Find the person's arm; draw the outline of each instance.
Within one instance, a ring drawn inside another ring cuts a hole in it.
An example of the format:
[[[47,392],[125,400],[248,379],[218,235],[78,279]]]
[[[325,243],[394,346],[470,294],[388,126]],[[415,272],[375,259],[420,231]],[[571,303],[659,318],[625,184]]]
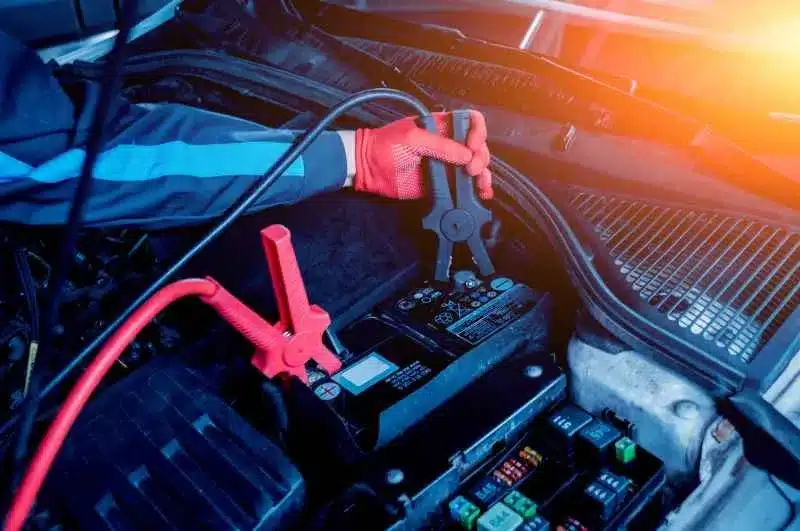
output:
[[[92,193],[84,210],[86,226],[134,226],[144,228],[160,228],[198,223],[219,217],[241,198],[291,146],[297,132],[271,129],[232,117],[179,105],[133,106],[117,123],[118,133],[108,141],[95,166]],[[476,177],[481,197],[491,197],[491,177],[488,170],[489,154],[485,142],[486,131],[482,115],[474,111],[472,129],[466,146],[419,129],[411,117],[377,129],[323,133],[251,207],[250,212],[298,201],[306,197],[352,185],[356,190],[398,199],[416,199],[426,195],[421,161],[427,156],[466,166],[468,172]],[[32,225],[58,225],[65,221],[85,154],[82,148],[71,148],[36,167],[0,153],[0,214],[1,220]],[[445,112],[435,116],[445,134],[448,120]]]
[[[219,216],[237,201],[289,147],[295,135],[289,131],[278,131],[232,117],[180,105],[134,106],[119,98],[112,107],[108,139],[94,169],[93,191],[84,211],[87,226],[129,225],[159,227],[199,222]],[[34,51],[0,31],[0,220],[35,225],[56,225],[65,222],[85,153],[83,147],[99,90],[98,84],[86,83],[79,92],[68,95]],[[340,188],[346,183],[348,167],[343,139],[354,142],[354,134],[324,133],[253,206],[253,210],[298,200],[317,193]]]
[[[292,144],[293,132],[273,130],[239,119],[178,105],[160,105],[146,108],[132,106],[118,133],[108,141],[95,166],[92,194],[85,208],[85,223],[90,226],[120,225],[157,228],[201,222],[220,216],[252,186]],[[83,148],[72,148],[34,168],[6,155],[4,167],[12,167],[12,173],[0,187],[0,216],[3,220],[36,225],[48,225],[64,223],[85,154]],[[342,139],[336,132],[323,134],[275,183],[253,206],[252,211],[298,201],[311,195],[341,188],[346,183],[347,165]]]
[[[160,228],[206,221],[222,215],[246,193],[290,147],[297,133],[271,129],[248,121],[180,105],[131,105],[119,98],[111,109],[110,134],[93,172],[92,192],[83,212],[87,226],[130,226]],[[60,225],[66,220],[85,154],[83,147],[99,91],[96,84],[87,83],[79,95],[68,96],[34,52],[0,31],[0,221],[37,225]],[[479,190],[484,198],[491,194],[485,121],[476,111],[466,146],[417,128],[412,118],[397,121],[378,129],[325,133],[250,207],[253,211],[301,200],[305,197],[351,185],[357,190],[399,199],[422,198],[426,188],[421,170],[423,157],[431,157],[466,166],[469,173],[477,177]],[[440,131],[447,136],[448,120],[445,113],[436,116]]]

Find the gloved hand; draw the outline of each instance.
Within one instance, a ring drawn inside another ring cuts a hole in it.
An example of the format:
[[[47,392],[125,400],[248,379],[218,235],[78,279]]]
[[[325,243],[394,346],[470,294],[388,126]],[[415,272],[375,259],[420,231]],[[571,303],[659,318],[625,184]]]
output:
[[[490,156],[487,144],[487,131],[484,115],[477,111],[471,111],[471,123],[465,146],[448,137],[452,136],[449,113],[434,113],[439,133],[439,137],[417,126],[414,117],[405,118],[376,129],[357,129],[355,143],[356,171],[353,183],[355,189],[395,199],[415,199],[423,197],[428,186],[423,171],[423,157],[433,158],[452,164],[464,166],[468,174],[475,177],[479,197],[490,200],[493,196],[491,172],[488,168]]]

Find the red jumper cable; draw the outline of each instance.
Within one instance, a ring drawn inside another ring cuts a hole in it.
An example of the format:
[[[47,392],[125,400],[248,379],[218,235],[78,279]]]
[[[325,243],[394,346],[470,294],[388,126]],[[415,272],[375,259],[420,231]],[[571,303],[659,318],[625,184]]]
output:
[[[143,328],[166,307],[183,297],[196,296],[213,308],[257,348],[251,362],[269,378],[283,373],[293,375],[308,383],[304,364],[312,359],[331,375],[341,368],[341,361],[323,345],[322,336],[330,323],[329,315],[319,306],[310,305],[291,242],[290,230],[280,225],[273,225],[261,231],[262,242],[264,246],[281,319],[275,326],[266,321],[212,279],[188,279],[175,282],[161,289],[141,306],[118,330],[107,342],[72,389],[39,445],[18,489],[15,493],[5,524],[5,530],[16,531],[21,529],[29,514],[46,477],[70,429],[94,391],[113,364]]]

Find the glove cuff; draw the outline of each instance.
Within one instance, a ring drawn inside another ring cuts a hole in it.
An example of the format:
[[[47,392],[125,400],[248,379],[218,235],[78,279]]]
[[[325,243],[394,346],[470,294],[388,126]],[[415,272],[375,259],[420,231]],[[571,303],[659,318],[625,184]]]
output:
[[[365,192],[391,198],[397,198],[397,191],[396,186],[393,182],[394,175],[386,175],[391,169],[383,168],[379,158],[380,154],[376,153],[379,147],[375,145],[375,132],[370,129],[357,129],[355,145],[356,157],[356,171],[353,182],[353,186],[356,191]]]
[[[370,129],[357,129],[355,135],[355,145],[356,169],[353,184],[355,190],[361,192],[371,192],[370,183],[372,177],[368,160],[369,147],[371,143]]]

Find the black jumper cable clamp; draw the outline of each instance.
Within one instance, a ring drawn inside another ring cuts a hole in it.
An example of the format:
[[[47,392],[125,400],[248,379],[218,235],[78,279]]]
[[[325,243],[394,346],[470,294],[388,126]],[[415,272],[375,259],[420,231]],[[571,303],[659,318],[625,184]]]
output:
[[[436,233],[438,240],[438,247],[434,279],[441,282],[449,281],[455,243],[466,242],[481,275],[486,276],[493,274],[495,270],[481,236],[481,228],[492,220],[492,212],[482,205],[476,196],[473,180],[462,167],[453,167],[456,192],[456,203],[452,198],[446,164],[429,158],[427,162],[433,206],[431,210],[423,219],[423,227]],[[457,110],[451,113],[453,140],[465,144],[470,125],[470,110]],[[419,125],[435,135],[439,133],[433,116],[425,116],[418,119]]]

